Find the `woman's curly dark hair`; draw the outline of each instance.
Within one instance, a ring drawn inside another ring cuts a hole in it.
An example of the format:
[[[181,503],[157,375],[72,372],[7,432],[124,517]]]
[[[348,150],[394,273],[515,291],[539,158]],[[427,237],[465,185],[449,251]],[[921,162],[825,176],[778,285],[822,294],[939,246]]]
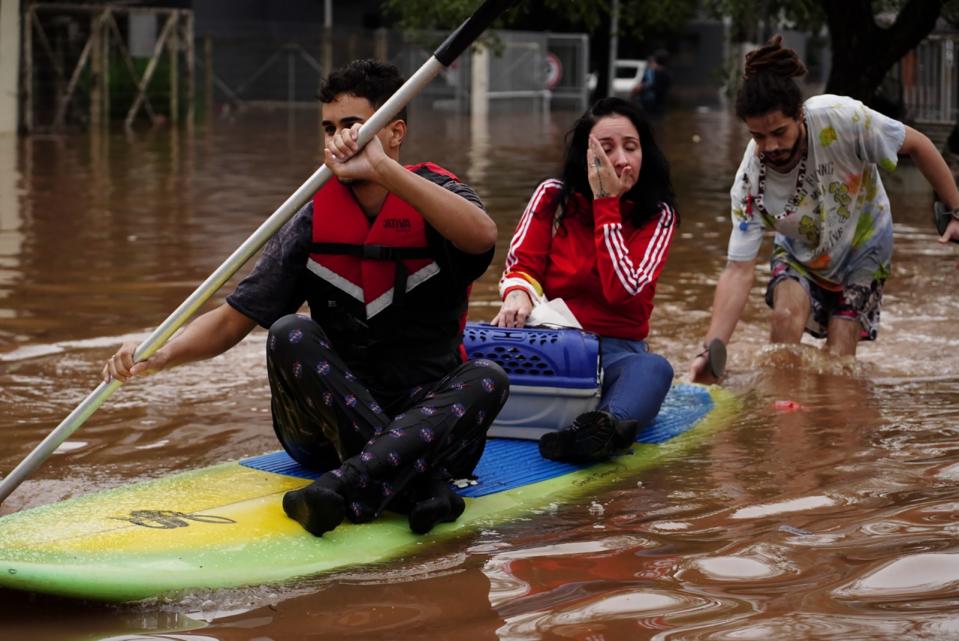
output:
[[[762,115],[779,110],[787,117],[798,118],[802,108],[802,96],[798,85],[793,78],[804,75],[807,69],[794,50],[782,47],[782,35],[776,35],[761,47],[746,54],[746,60],[743,80],[738,91],[736,101],[736,114],[741,119]]]
[[[567,147],[561,172],[562,190],[560,200],[563,217],[577,213],[574,194],[589,197],[592,191],[588,181],[586,156],[590,132],[599,120],[610,115],[618,115],[628,118],[636,128],[642,152],[642,162],[636,184],[621,198],[636,203],[630,218],[635,227],[659,213],[662,202],[675,209],[675,199],[670,178],[668,162],[655,141],[649,122],[638,107],[629,101],[616,97],[609,97],[597,101],[575,122],[572,128],[566,135]]]

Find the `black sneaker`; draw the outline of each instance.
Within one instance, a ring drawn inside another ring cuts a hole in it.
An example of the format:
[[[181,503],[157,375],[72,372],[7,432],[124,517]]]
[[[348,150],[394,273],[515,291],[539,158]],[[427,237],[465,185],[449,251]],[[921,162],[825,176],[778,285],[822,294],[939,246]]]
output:
[[[424,534],[430,531],[437,523],[454,521],[465,511],[465,501],[453,490],[444,478],[428,478],[419,482],[413,493],[413,503],[408,516],[410,530],[417,534]]]
[[[282,507],[287,516],[301,524],[308,532],[318,537],[335,528],[342,522],[346,514],[345,503],[339,479],[331,473],[326,473],[311,484],[303,488],[287,492],[282,498]]]
[[[539,439],[539,449],[542,456],[551,460],[575,463],[582,463],[600,461],[627,450],[635,440],[639,424],[635,421],[620,421],[606,411],[592,411],[579,415],[570,426],[555,432],[548,432]]]

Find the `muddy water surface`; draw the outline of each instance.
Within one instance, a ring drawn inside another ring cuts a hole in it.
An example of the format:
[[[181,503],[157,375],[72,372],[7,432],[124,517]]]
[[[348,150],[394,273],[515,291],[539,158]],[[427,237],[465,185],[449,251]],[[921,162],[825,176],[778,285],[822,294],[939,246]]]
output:
[[[743,401],[740,414],[694,447],[579,504],[562,505],[434,547],[390,564],[274,586],[197,593],[129,606],[101,606],[0,591],[0,639],[310,640],[315,639],[570,639],[602,641],[645,639],[959,639],[959,273],[954,269],[959,252],[936,244],[930,220],[931,193],[911,166],[883,178],[893,198],[897,239],[894,273],[886,291],[880,340],[861,349],[859,362],[829,361],[811,345],[785,350],[766,347],[766,309],[760,297],[769,269],[760,263],[756,288],[731,346],[729,386]],[[96,386],[101,362],[124,340],[140,339],[174,309],[317,165],[320,146],[315,115],[248,113],[189,134],[164,130],[128,135],[0,138],[0,469],[8,472]],[[265,332],[258,330],[225,356],[139,381],[120,391],[0,508],[3,515],[96,490],[275,449],[262,351]],[[660,126],[661,139],[672,162],[683,222],[658,291],[650,343],[683,372],[708,323],[708,312],[728,237],[728,189],[746,138],[733,117],[716,111],[671,113]],[[507,241],[534,185],[557,169],[561,136],[574,114],[495,116],[485,131],[454,114],[414,111],[404,161],[440,161],[476,187],[501,229],[496,264],[474,289],[471,319],[488,320],[496,310],[495,284]]]

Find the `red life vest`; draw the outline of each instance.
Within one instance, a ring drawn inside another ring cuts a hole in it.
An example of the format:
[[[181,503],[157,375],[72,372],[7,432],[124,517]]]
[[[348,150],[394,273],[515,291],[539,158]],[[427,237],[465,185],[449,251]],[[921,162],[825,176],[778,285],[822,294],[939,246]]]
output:
[[[406,293],[439,273],[439,266],[430,256],[424,218],[409,204],[390,192],[372,223],[360,207],[350,189],[333,177],[314,195],[313,208],[312,249],[306,266],[312,273],[364,304],[368,319],[401,300]],[[413,170],[424,166],[433,171],[456,178],[453,174],[431,163],[406,167]]]

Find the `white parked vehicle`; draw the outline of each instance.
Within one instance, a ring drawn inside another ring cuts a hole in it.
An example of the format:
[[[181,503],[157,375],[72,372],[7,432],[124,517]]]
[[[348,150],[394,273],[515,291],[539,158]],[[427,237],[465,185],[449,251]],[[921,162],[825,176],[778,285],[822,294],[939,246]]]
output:
[[[633,90],[638,86],[646,69],[647,64],[646,60],[632,59],[621,59],[615,61],[614,74],[612,89],[613,95],[621,97],[628,98]]]

